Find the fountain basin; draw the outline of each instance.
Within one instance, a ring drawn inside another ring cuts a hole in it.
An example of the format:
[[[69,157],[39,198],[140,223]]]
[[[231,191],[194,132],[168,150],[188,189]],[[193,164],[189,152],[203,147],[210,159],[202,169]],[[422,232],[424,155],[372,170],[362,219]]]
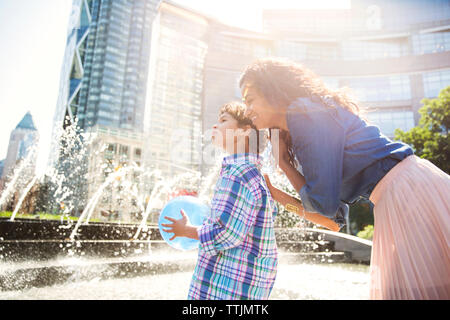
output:
[[[197,251],[181,252],[166,246],[165,248],[157,249],[145,254],[131,258],[95,258],[91,257],[85,258],[63,258],[51,261],[33,261],[10,264],[6,263],[0,263],[0,291],[10,291],[27,290],[33,288],[41,288],[64,284],[97,280],[104,280],[128,278],[184,272],[193,272],[196,263]],[[293,265],[309,263],[322,264],[345,262],[345,253],[307,253],[279,252],[279,261],[280,265]]]
[[[135,237],[138,229],[138,225],[130,224],[92,223],[80,226],[74,239],[69,238],[74,227],[74,223],[48,220],[36,220],[28,219],[12,221],[8,219],[0,219],[0,261],[10,261],[14,262],[27,261],[45,261],[62,257],[95,257],[99,258],[134,257],[144,254],[153,249],[169,247],[163,240],[156,225],[148,225]],[[290,254],[290,259],[317,262],[325,262],[370,263],[371,242],[366,240],[340,233],[317,229],[275,229],[279,250]]]
[[[163,274],[187,271],[192,271],[194,267],[195,257],[192,253],[184,254],[176,252],[164,251],[164,255],[155,253],[146,255],[141,255],[141,257],[124,259],[122,258],[98,259],[90,257],[88,258],[64,258],[56,260],[44,262],[37,262],[35,261],[4,265],[0,264],[0,291],[13,291],[47,287],[59,284],[64,284],[84,281],[101,280],[123,278],[130,278],[147,275]]]
[[[8,219],[0,219],[0,261],[46,261],[60,257],[69,256],[112,257],[121,257],[138,255],[149,250],[151,246],[157,247],[164,244],[156,226],[148,226],[135,238],[138,227],[137,225],[98,223],[92,223],[80,226],[74,239],[69,238],[74,227],[74,223],[48,220],[41,220],[23,219],[12,221]]]
[[[30,262],[12,265],[0,263],[0,282],[2,286],[0,293],[0,300],[12,299],[17,300],[27,299],[40,300],[150,300],[182,300],[186,299],[196,259],[196,252],[182,253],[184,252],[160,250],[140,259],[103,259],[97,260],[73,258],[65,260],[40,263]],[[368,299],[369,267],[365,265],[336,263],[330,264],[291,263],[281,253],[277,277],[270,299],[275,300],[281,299],[298,300],[342,299],[361,300]]]
[[[186,291],[196,262],[197,250],[185,252],[177,251],[169,246],[163,241],[156,225],[146,226],[135,240],[134,237],[139,226],[135,225],[95,223],[80,226],[77,235],[72,241],[69,237],[75,224],[69,222],[34,220],[18,220],[0,219],[0,296],[21,298],[23,292],[36,293],[39,299],[53,288],[64,291],[67,297],[71,295],[70,287],[84,284],[89,287],[91,283],[110,283],[115,286],[125,278],[132,282],[144,279],[143,281],[161,281],[162,278],[169,282],[178,277],[186,282]],[[363,268],[359,276],[364,278],[368,270],[360,265],[351,252],[343,244],[353,239],[337,233],[328,234],[316,229],[276,229],[277,244],[279,248],[280,269],[313,268],[324,266],[339,265],[338,272],[345,272],[341,268]],[[288,288],[279,289],[274,297],[294,299],[302,296],[301,292]],[[186,292],[178,292],[181,299],[185,299]],[[357,283],[361,293],[364,280]],[[322,298],[324,293],[318,293],[313,299]],[[340,279],[335,285],[341,286]],[[169,274],[174,277],[165,278]],[[349,286],[353,283],[349,278]],[[289,285],[287,280],[283,286]],[[357,297],[367,297],[363,294]],[[161,297],[149,296],[156,299]]]

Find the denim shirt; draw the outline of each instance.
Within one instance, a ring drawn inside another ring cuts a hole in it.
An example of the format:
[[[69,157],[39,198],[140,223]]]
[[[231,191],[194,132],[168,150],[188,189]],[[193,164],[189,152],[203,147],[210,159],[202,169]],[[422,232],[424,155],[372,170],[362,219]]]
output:
[[[413,154],[412,148],[406,144],[392,141],[381,133],[378,127],[367,123],[358,116],[349,111],[330,100],[329,101],[334,107],[327,106],[320,99],[298,98],[289,106],[286,118],[293,145],[294,152],[302,168],[306,184],[298,191],[304,207],[307,211],[316,212],[333,219],[342,227],[345,223],[349,208],[348,204],[354,203],[361,197],[368,198],[378,182],[384,177],[389,170],[406,157]]]

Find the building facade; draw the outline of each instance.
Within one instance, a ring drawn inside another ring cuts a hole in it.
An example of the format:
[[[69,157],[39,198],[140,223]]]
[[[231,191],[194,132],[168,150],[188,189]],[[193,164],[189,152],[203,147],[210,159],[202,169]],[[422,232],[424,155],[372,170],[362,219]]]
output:
[[[95,136],[95,141],[89,141],[89,153],[85,160],[88,164],[84,173],[86,177],[85,190],[79,192],[89,199],[100,185],[92,173],[101,171],[103,163],[113,162],[112,166],[127,165],[120,159],[110,159],[108,152],[97,152],[112,144],[117,144],[117,136],[129,137],[122,141],[122,149],[133,150],[142,148],[142,138],[146,92],[146,85],[151,43],[152,24],[160,2],[159,0],[74,0],[68,33],[66,49],[61,74],[59,97],[55,113],[52,145],[49,164],[63,170],[61,163],[65,163],[61,150],[61,136],[65,133],[67,126],[75,124],[80,132],[87,133],[90,138]],[[83,206],[74,210],[79,214]],[[93,145],[98,146],[99,150],[92,150]]]
[[[90,132],[93,137],[87,150],[87,160],[89,164],[87,175],[88,184],[87,189],[88,198],[92,198],[100,188],[107,180],[110,175],[120,170],[127,168],[129,171],[118,177],[112,183],[108,183],[103,190],[102,194],[97,203],[97,207],[93,217],[98,219],[101,215],[103,219],[110,220],[118,220],[126,222],[137,222],[142,214],[142,210],[138,205],[139,197],[143,195],[138,192],[146,189],[142,187],[136,188],[132,193],[132,184],[139,185],[143,182],[141,178],[142,174],[141,170],[143,158],[143,139],[142,134],[136,132],[105,127],[101,127],[95,126]]]
[[[77,120],[80,128],[85,130],[96,125],[143,132],[143,116],[145,105],[146,83],[149,58],[150,42],[152,23],[160,1],[148,0],[74,0],[73,9],[61,77],[60,94],[55,115],[55,126],[59,128],[63,125],[65,119],[69,119],[69,123]]]
[[[28,112],[11,133],[8,147],[7,156],[4,162],[1,178],[3,182],[6,182],[10,177],[17,165],[23,160],[27,159],[26,172],[21,173],[22,176],[30,176],[27,178],[31,179],[35,171],[36,159],[36,148],[39,142],[39,134],[36,128],[31,114]]]
[[[147,105],[145,117],[145,166],[152,169],[161,170],[165,176],[170,177],[188,171],[199,171],[201,167],[202,101],[204,85],[204,78],[205,58],[208,48],[208,19],[199,14],[168,3],[162,2],[154,25],[147,95]]]
[[[350,87],[366,111],[366,118],[380,127],[383,133],[390,137],[394,136],[395,129],[408,130],[417,124],[420,116],[418,112],[423,98],[434,98],[443,87],[450,85],[450,2],[443,0],[401,0],[397,1],[377,0],[352,0],[350,10],[269,10],[264,12],[264,32],[272,35],[276,40],[274,44],[274,53],[278,56],[285,56],[304,64],[321,76],[330,87]]]

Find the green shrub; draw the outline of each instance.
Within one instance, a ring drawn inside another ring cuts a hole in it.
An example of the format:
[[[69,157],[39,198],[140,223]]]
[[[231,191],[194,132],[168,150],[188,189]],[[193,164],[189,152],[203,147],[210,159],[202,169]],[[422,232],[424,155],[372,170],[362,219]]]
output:
[[[372,240],[373,237],[374,227],[373,225],[367,225],[363,230],[357,233],[357,236],[364,239],[371,240]]]
[[[360,199],[357,203],[350,205],[349,219],[350,221],[350,233],[353,235],[357,235],[357,233],[363,230],[365,226],[370,225],[374,225],[373,206],[370,201],[365,199]]]
[[[40,212],[39,212],[35,214],[24,214],[19,212],[15,217],[15,219],[31,219],[52,220],[61,220],[62,216],[61,215],[57,215]],[[0,212],[0,218],[9,218],[12,216],[12,212]],[[71,220],[75,221],[78,220],[78,217],[64,216],[63,215],[63,220]]]

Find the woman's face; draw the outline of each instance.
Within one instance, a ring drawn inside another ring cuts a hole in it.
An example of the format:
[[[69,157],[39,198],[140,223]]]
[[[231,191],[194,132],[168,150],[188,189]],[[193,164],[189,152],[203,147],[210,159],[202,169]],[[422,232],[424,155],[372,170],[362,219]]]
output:
[[[260,92],[254,87],[250,85],[244,85],[242,90],[242,94],[243,100],[247,107],[245,115],[250,118],[258,130],[276,127],[278,124],[278,120],[280,116],[279,110],[270,104]]]

